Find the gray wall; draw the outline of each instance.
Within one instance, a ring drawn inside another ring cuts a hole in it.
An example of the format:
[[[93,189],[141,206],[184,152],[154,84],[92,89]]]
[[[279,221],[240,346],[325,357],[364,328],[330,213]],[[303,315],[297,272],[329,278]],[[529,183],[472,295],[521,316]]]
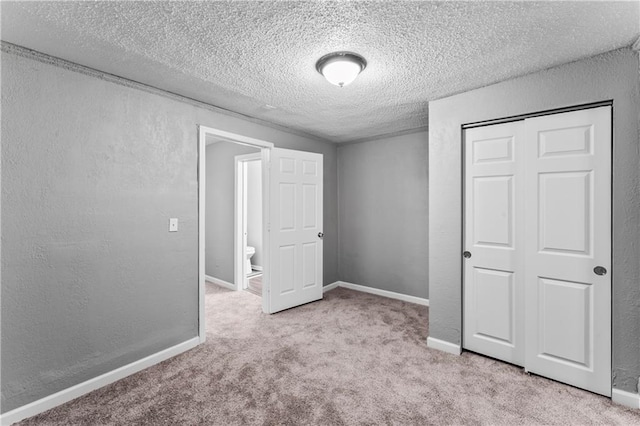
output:
[[[205,233],[205,274],[235,284],[234,270],[235,182],[235,156],[252,153],[260,152],[259,149],[229,142],[219,141],[206,146],[206,180]]]
[[[338,147],[339,234],[339,272],[340,280],[422,298],[429,298],[428,283],[428,132],[419,132],[411,134]]]
[[[262,211],[262,161],[251,161],[247,163],[247,244],[255,248],[255,253],[251,259],[252,265],[262,267],[263,236]]]
[[[45,56],[40,56],[2,43],[2,197],[2,266],[1,338],[2,411],[5,412],[124,365],[198,335],[197,174],[197,124],[275,142],[277,146],[323,153],[325,168],[325,241],[324,274],[327,283],[337,280],[337,168],[336,146],[228,115],[183,98]],[[168,233],[168,217],[180,218],[179,233]]]
[[[613,384],[615,388],[635,392],[640,369],[640,249],[640,164],[639,133],[640,91],[638,54],[628,49],[623,49],[436,101],[429,104],[429,160],[430,180],[429,199],[430,219],[429,228],[430,336],[456,344],[461,344],[461,233],[461,124],[610,99],[614,101],[614,160],[613,218],[614,222],[613,297]]]

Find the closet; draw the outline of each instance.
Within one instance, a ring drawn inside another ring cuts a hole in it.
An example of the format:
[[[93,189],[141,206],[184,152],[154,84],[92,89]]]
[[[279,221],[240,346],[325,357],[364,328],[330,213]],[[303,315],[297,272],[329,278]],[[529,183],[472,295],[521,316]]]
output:
[[[466,128],[464,134],[463,348],[521,366],[527,371],[608,396],[611,392],[611,162],[612,149],[611,105],[552,114],[542,115],[505,123]]]

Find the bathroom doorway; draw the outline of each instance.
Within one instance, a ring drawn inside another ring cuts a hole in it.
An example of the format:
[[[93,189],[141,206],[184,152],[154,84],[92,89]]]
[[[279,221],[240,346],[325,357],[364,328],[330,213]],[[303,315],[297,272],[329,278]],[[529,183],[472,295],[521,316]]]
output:
[[[237,286],[242,290],[248,291],[262,297],[262,280],[264,255],[263,234],[262,160],[260,152],[252,154],[240,155],[235,157],[236,188],[235,194],[235,215],[236,253],[235,258],[238,281]]]
[[[243,211],[236,206],[243,200],[237,196],[238,180],[236,157],[248,155],[247,159],[258,160],[264,165],[268,160],[274,144],[210,128],[200,127],[200,149],[198,173],[199,197],[199,261],[200,315],[205,315],[204,304],[205,281],[233,291],[242,291],[247,288],[246,277],[246,242],[237,237],[237,227],[243,223],[237,216],[237,211]],[[270,270],[269,257],[269,236],[266,225],[270,212],[261,205],[262,208],[249,208],[252,214],[258,211],[257,219],[262,226],[257,232],[262,232],[261,244],[259,260],[262,267],[260,281],[251,287],[259,293],[261,283],[266,291],[269,287]],[[269,177],[265,175],[269,168],[264,168],[259,180],[264,183],[258,188],[261,204],[268,200],[268,187]],[[269,306],[264,304],[267,298],[262,297],[264,312],[269,312]],[[200,329],[201,337],[205,335],[204,330]]]
[[[220,226],[211,223],[207,226],[206,212],[228,210],[231,222],[235,222],[233,159],[240,154],[259,153],[262,164],[262,239],[263,243],[262,298],[262,312],[271,314],[322,299],[323,291],[323,154],[274,147],[273,143],[205,126],[198,125],[198,249],[199,325],[198,332],[201,344],[206,340],[205,301],[205,280],[235,290],[243,290],[236,284],[243,281],[236,274],[243,271],[235,260],[238,250],[234,236],[238,227],[232,223]],[[207,154],[210,144],[224,146],[242,146],[250,148],[250,152],[235,152],[229,163],[225,162],[221,165],[207,164]],[[231,163],[229,179],[223,178],[231,188],[231,201],[220,197],[214,192],[207,194],[211,188],[207,181],[219,182],[214,175],[224,169]],[[204,250],[210,243],[223,245],[224,256],[232,256],[220,258],[210,257],[211,250]],[[224,273],[227,279],[215,276],[222,270],[227,271],[228,265],[234,273]],[[224,241],[225,235],[230,235],[229,242]]]

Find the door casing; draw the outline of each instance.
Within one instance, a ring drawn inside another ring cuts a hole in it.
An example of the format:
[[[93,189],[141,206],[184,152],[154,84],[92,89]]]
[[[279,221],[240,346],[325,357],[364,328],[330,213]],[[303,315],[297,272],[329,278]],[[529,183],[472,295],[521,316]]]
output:
[[[248,161],[261,161],[261,153],[254,153],[252,154],[240,155],[235,157],[235,197],[234,244],[234,273],[236,290],[240,291],[247,288],[247,278],[244,270],[246,253],[247,239],[246,233],[247,223],[247,209],[246,205],[247,201],[247,183],[246,179]]]

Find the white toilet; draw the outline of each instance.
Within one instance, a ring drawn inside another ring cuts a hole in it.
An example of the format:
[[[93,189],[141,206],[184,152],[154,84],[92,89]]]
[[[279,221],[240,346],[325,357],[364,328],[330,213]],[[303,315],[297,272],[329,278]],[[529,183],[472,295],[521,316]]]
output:
[[[255,254],[255,248],[247,245],[246,250],[245,273],[247,275],[251,273],[252,273],[251,261],[251,257]]]

